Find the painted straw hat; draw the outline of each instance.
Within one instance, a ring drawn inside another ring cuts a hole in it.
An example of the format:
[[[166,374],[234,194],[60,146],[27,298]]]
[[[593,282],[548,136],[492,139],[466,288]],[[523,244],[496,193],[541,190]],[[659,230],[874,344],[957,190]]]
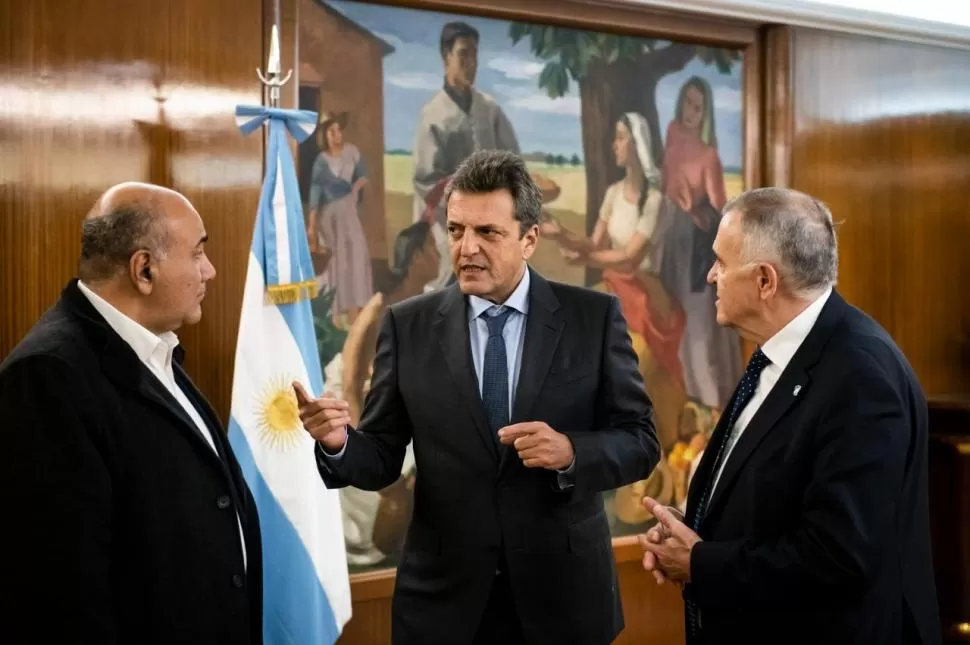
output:
[[[336,112],[326,110],[319,112],[318,125],[318,130],[324,132],[331,124],[335,122],[339,124],[341,128],[346,127],[348,116],[348,112],[344,111],[340,112]]]
[[[536,173],[531,173],[531,176],[542,192],[542,203],[547,204],[557,199],[561,192],[561,188],[555,181],[543,175]]]

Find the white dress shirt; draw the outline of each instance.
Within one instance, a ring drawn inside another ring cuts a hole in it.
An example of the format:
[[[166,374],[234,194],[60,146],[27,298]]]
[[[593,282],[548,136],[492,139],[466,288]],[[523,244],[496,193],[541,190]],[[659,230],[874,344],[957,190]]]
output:
[[[138,358],[178,402],[209,444],[213,451],[218,452],[210,430],[198,411],[178,385],[175,379],[172,365],[174,350],[179,344],[177,337],[172,331],[157,335],[130,318],[95,293],[84,282],[78,281],[78,288],[108,324],[132,349]],[[244,537],[239,516],[237,511],[237,522],[239,528],[244,567],[247,561]]]
[[[827,290],[784,327],[761,346],[761,350],[770,361],[760,374],[754,394],[740,413],[725,446],[725,452],[711,490],[715,489],[730,455],[747,426],[753,418],[777,382],[792,358],[812,329],[832,291],[830,286]]]

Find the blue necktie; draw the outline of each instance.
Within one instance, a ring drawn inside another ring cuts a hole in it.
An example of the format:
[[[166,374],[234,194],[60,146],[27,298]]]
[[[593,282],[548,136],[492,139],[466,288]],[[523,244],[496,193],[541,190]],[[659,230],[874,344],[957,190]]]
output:
[[[714,484],[727,453],[726,447],[737,441],[738,433],[735,427],[738,417],[755,392],[761,372],[771,362],[759,347],[752,355],[737,388],[735,399],[718,446],[709,445],[707,449],[717,449],[716,458],[696,510],[691,526],[694,532],[698,533],[712,495]],[[696,638],[698,630],[696,605],[690,600],[689,589],[685,599],[685,609],[689,627],[688,644],[692,637]]]
[[[486,345],[484,357],[482,389],[482,398],[490,428],[494,434],[509,423],[509,400],[508,363],[505,342],[502,333],[507,320],[513,309],[495,306],[486,311],[483,316],[487,324],[489,333]]]

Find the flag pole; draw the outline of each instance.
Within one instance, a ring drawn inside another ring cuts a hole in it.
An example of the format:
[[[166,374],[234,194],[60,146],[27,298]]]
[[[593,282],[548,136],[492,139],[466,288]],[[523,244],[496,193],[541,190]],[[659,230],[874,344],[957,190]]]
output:
[[[285,76],[281,78],[280,47],[279,45],[278,24],[272,26],[270,47],[267,64],[267,73],[265,77],[260,68],[257,68],[257,74],[262,84],[270,89],[270,107],[275,108],[279,108],[280,98],[280,88],[289,81],[293,71],[289,69]],[[277,22],[278,20],[278,1],[277,3]]]

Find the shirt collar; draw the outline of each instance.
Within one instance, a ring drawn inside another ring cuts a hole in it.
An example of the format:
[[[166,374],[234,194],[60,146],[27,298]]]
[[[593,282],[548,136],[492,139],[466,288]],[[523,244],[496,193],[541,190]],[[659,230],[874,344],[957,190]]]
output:
[[[501,306],[509,307],[519,312],[524,315],[528,315],[529,301],[530,271],[526,266],[523,276],[515,289]],[[469,311],[470,319],[474,319],[478,317],[487,310],[495,306],[495,303],[474,295],[469,295]]]
[[[778,332],[762,345],[761,350],[773,364],[784,370],[811,330],[818,318],[824,305],[833,291],[829,286],[822,294],[797,316]]]
[[[78,288],[108,324],[132,349],[141,362],[146,363],[159,360],[162,367],[170,364],[174,350],[180,344],[177,337],[172,331],[157,335],[124,314],[106,300],[98,295],[82,282],[78,280]]]

